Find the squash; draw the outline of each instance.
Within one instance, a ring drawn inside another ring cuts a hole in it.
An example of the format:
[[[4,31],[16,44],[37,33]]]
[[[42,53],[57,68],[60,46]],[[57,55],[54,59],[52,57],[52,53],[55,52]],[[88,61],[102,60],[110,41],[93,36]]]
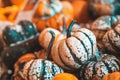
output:
[[[100,80],[104,77],[103,76],[109,73],[116,72],[116,71],[120,71],[120,62],[119,61],[115,56],[106,54],[102,54],[101,59],[100,59],[96,61],[89,61],[83,65],[81,69],[80,70],[80,78],[84,80],[92,80],[96,79]]]
[[[21,21],[20,20],[19,25],[13,25],[9,26],[8,24],[8,28],[7,26],[3,31],[3,34],[2,34],[4,42],[6,43],[6,45],[10,46],[15,44],[16,43],[20,43],[18,42],[24,41],[33,37],[37,35],[38,33],[36,29],[36,26],[32,23],[28,21]]]
[[[73,9],[72,5],[68,2],[63,1],[63,2],[64,3],[60,2],[61,5],[59,6],[62,6],[62,9],[58,12],[55,11],[54,15],[50,15],[46,16],[44,14],[44,16],[40,16],[36,14],[35,13],[35,18],[34,16],[33,21],[36,25],[39,32],[40,32],[47,27],[51,27],[55,29],[61,29],[58,27],[62,26],[63,23],[62,22],[63,18],[65,18],[66,24],[68,27],[68,24],[72,21],[73,17]],[[57,9],[56,6],[55,7],[54,5],[55,9]],[[39,10],[44,10],[40,8]],[[50,5],[53,3],[48,4]],[[48,0],[50,1],[52,0]],[[57,2],[59,2],[58,0]],[[42,15],[42,13],[40,14]],[[57,6],[58,8],[58,5]],[[49,8],[48,9],[49,11]]]
[[[95,36],[90,30],[83,28],[79,29],[71,35],[72,27],[74,25],[75,21],[72,21],[67,31],[67,38],[61,40],[54,44],[53,45],[52,49],[51,50],[51,54],[53,61],[63,68],[68,70],[72,70],[80,68],[81,66],[82,65],[88,60],[94,57],[96,53],[97,48],[96,45],[96,40]]]
[[[64,71],[54,63],[50,61],[46,60],[49,58],[50,52],[51,47],[54,41],[55,35],[52,31],[49,32],[52,34],[52,38],[48,47],[47,52],[47,53],[44,59],[39,59],[31,60],[25,64],[24,68],[23,69],[23,79],[28,80],[38,80],[36,79],[45,80],[52,80],[53,76],[54,76],[59,73],[62,73]]]
[[[3,62],[8,69],[12,69],[13,71],[13,67],[14,63],[18,60],[18,58],[25,54],[29,52],[33,52],[37,51],[41,49],[41,46],[39,45],[38,36],[37,34],[35,37],[27,40],[19,44],[15,44],[14,46],[10,46],[5,48],[4,49],[1,53],[1,57]]]
[[[103,78],[102,80],[120,80],[120,72],[115,72],[107,74],[106,74]]]
[[[78,80],[77,77],[72,74],[68,73],[61,73],[56,75],[55,75],[52,80]]]
[[[103,0],[105,1],[97,0],[88,0],[89,2],[88,3],[89,7],[88,5],[89,13],[92,13],[89,15],[93,18],[94,18],[105,15],[119,15],[120,13],[119,8],[120,8],[119,4],[120,6],[120,4],[119,0]]]
[[[113,26],[115,27],[107,32],[106,33],[104,36],[102,41],[104,45],[105,50],[107,50],[107,52],[112,53],[114,54],[112,55],[118,55],[119,57],[120,51],[119,53],[120,47],[120,38],[119,40],[120,34],[120,22],[119,20],[116,24],[116,25]]]
[[[12,77],[15,79],[13,80],[22,80],[22,76],[23,77],[21,73],[23,72],[23,68],[25,64],[26,63],[30,61],[30,60],[39,59],[39,58],[43,59],[45,55],[45,50],[41,50],[43,51],[32,53],[27,53],[19,58],[15,63],[14,66],[14,73]]]
[[[54,43],[55,43],[60,40],[65,38],[66,36],[65,37],[66,30],[66,26],[64,18],[63,19],[63,28],[62,32],[59,31],[53,28],[47,28],[43,30],[42,31],[40,34],[39,38],[39,42],[41,46],[45,49],[47,48],[49,44],[52,37],[51,33],[48,31],[50,30],[54,32],[55,34],[55,38]]]

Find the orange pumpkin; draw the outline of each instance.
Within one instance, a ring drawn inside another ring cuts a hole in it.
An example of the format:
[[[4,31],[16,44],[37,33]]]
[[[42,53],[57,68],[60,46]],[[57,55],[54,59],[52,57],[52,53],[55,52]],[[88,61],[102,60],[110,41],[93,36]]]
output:
[[[68,73],[60,73],[56,75],[55,75],[52,80],[78,80],[77,77],[72,74]]]
[[[120,72],[112,72],[114,73],[110,73],[104,76],[102,80],[120,80]]]
[[[40,31],[41,32],[44,28],[49,27],[56,28],[54,29],[59,29],[59,28],[63,23],[62,22],[63,16],[65,19],[67,27],[68,26],[72,20],[73,18],[73,9],[72,5],[68,2],[63,1],[62,3],[61,1],[62,5],[62,10],[56,12],[52,14],[51,12],[53,11],[48,10],[44,12],[43,13],[43,9],[42,9],[44,5],[41,4],[40,6],[40,10],[38,7],[39,11],[38,9],[37,12],[34,18],[33,17],[33,21],[37,26],[38,31]],[[47,17],[42,16],[44,15],[47,15]],[[49,11],[49,15],[48,13]]]
[[[72,2],[72,4],[74,11],[74,20],[75,18],[78,22],[79,23],[85,23],[89,21],[90,19],[88,13],[88,9],[87,11],[88,7],[88,3],[87,0],[76,0]]]

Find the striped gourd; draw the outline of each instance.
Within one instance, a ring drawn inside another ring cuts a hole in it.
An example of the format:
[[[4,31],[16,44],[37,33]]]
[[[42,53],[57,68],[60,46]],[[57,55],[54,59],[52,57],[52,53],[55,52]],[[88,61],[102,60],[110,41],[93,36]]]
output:
[[[106,50],[108,51],[106,52],[111,52],[117,54],[119,54],[120,52],[119,53],[120,47],[120,22],[118,22],[113,29],[109,30],[104,36],[102,41],[104,45]]]
[[[49,56],[51,46],[52,46],[54,39],[55,36],[52,34],[52,38],[49,44],[47,51],[47,53],[44,59],[39,59],[31,60],[25,64],[24,68],[23,69],[23,79],[28,80],[52,80],[52,79],[56,74],[61,73],[63,72],[62,68],[61,68],[54,63],[50,61],[47,60]]]
[[[72,27],[74,23],[74,20],[70,25],[67,32],[67,38],[61,40],[54,44],[53,45],[53,46],[51,50],[51,54],[54,61],[56,63],[62,67],[62,68],[71,70],[76,69],[77,69],[88,60],[94,57],[97,47],[96,46],[96,40],[95,36],[90,30],[83,28],[79,29],[71,35]]]
[[[120,71],[120,65],[119,61],[115,56],[106,54],[102,54],[102,56],[100,60],[96,61],[89,61],[83,65],[80,71],[80,76],[82,80],[100,80],[104,77],[103,76],[109,73],[116,72],[116,71]]]

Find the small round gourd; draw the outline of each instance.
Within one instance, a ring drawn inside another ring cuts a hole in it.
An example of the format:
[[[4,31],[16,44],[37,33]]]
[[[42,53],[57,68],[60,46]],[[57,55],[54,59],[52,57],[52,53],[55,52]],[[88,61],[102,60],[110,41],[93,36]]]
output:
[[[120,72],[115,72],[107,74],[106,74],[103,78],[102,80],[120,80]]]
[[[19,22],[19,25],[13,25],[6,27],[3,31],[2,36],[6,44],[6,45],[10,46],[15,44],[16,43],[20,43],[18,42],[24,41],[31,38],[32,36],[32,38],[38,34],[37,29],[36,31],[36,26],[32,23],[28,21],[23,21]]]
[[[45,80],[52,80],[52,79],[56,74],[61,73],[64,71],[54,63],[50,61],[47,60],[50,54],[50,51],[50,49],[54,41],[54,36],[52,33],[52,38],[48,47],[48,48],[47,52],[48,53],[49,53],[48,55],[47,53],[45,57],[44,59],[38,59],[32,60],[26,63],[23,70],[23,77],[24,75],[23,79],[28,80],[38,80],[36,79]]]
[[[80,71],[80,77],[84,80],[92,80],[96,79],[100,80],[104,77],[103,76],[109,73],[116,72],[116,71],[120,71],[120,65],[119,61],[115,56],[106,54],[103,54],[100,60],[96,61],[89,61],[83,65]]]
[[[61,73],[56,75],[55,75],[52,80],[78,80],[77,77],[72,74],[68,73]]]
[[[118,55],[119,57],[120,51],[119,53],[120,47],[120,38],[119,40],[120,34],[120,22],[116,23],[116,24],[113,29],[109,30],[104,36],[102,41],[106,50],[108,51],[106,52],[110,52],[114,54],[113,55],[119,54]]]
[[[61,40],[54,44],[53,45],[52,50],[51,48],[51,53],[53,61],[59,65],[63,68],[65,69],[72,70],[80,68],[81,66],[82,65],[88,60],[94,57],[97,47],[96,46],[96,40],[95,36],[90,30],[83,28],[79,29],[71,35],[72,27],[74,23],[74,20],[70,25],[68,29],[67,36],[67,38]]]
[[[29,53],[26,54],[22,56],[15,62],[14,67],[14,73],[12,77],[15,79],[13,80],[22,80],[23,78],[23,74],[22,76],[24,65],[31,60],[42,58],[40,59],[43,59],[45,54],[44,52],[46,52],[42,50],[41,52]]]

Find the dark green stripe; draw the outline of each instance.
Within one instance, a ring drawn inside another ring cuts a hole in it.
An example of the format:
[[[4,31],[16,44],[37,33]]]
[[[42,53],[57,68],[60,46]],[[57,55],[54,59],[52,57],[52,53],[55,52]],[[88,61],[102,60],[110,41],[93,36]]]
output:
[[[110,67],[109,68],[109,64],[104,61],[102,61],[107,68],[108,72],[109,73],[113,72],[112,71]]]
[[[69,50],[71,55],[72,55],[74,62],[78,63],[76,64],[82,65],[83,64],[80,59],[76,56],[70,47],[67,42],[67,41],[66,39],[66,44]]]
[[[74,68],[65,63],[60,54],[61,50],[60,52],[60,47],[58,45],[58,54],[60,59],[64,66],[65,66],[71,69],[72,70]]]
[[[79,41],[80,41],[80,42],[84,48],[86,53],[87,53],[87,59],[89,59],[89,53],[83,41],[81,40],[77,37],[73,36],[74,37]]]
[[[91,44],[92,52],[92,54],[94,54],[93,51],[93,42],[91,38],[90,39],[89,35],[81,31],[79,32],[81,32],[87,37]]]

